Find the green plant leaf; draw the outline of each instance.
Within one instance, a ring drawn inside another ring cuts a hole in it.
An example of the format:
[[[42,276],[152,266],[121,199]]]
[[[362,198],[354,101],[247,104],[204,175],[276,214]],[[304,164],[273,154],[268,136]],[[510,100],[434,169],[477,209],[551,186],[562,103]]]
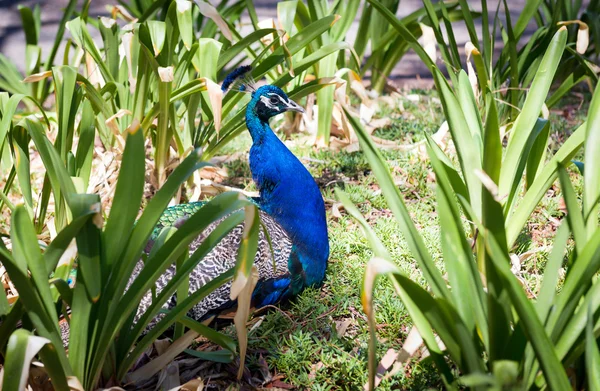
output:
[[[548,121],[548,125],[543,127],[541,131],[537,135],[528,155],[526,166],[526,188],[529,189],[541,171],[546,158],[548,141],[551,127]]]
[[[515,39],[518,40],[524,32],[527,26],[530,22],[532,18],[537,11],[542,0],[533,0],[525,2],[523,9],[520,14],[518,19],[515,25],[514,30]]]
[[[28,211],[31,216],[33,216],[33,198],[31,184],[30,159],[29,152],[29,146],[30,138],[25,129],[18,127],[12,130],[12,145],[14,165],[22,196]]]
[[[563,197],[567,210],[567,220],[574,239],[577,252],[580,253],[583,249],[587,241],[586,228],[582,214],[578,204],[577,196],[565,168],[559,165],[558,170],[558,176],[560,181]]]
[[[233,361],[235,357],[233,353],[227,350],[208,351],[204,351],[187,349],[184,351],[191,356],[199,358],[204,360],[222,363],[229,363]]]
[[[390,277],[399,296],[406,307],[412,319],[423,339],[439,371],[443,374],[445,380],[449,385],[453,380],[453,376],[444,358],[441,350],[432,331],[432,326],[423,312],[422,312],[420,303],[415,302],[411,296],[410,297],[392,275],[392,273],[400,273],[397,267],[390,261],[383,258],[374,257],[368,263],[363,279],[361,297],[364,312],[366,313],[368,318],[370,339],[369,344],[369,389],[373,390],[374,384],[376,364],[376,346],[377,342],[375,317],[373,306],[373,290],[377,277],[385,274]],[[358,221],[362,224],[364,231],[372,230],[362,216]],[[374,233],[368,235],[368,238],[374,239],[376,245],[379,241]]]
[[[95,125],[95,117],[91,103],[87,100],[84,100],[82,104],[81,120],[79,124],[79,136],[76,154],[76,175],[83,180],[84,189],[88,189],[90,175],[91,175],[93,155],[94,151]]]
[[[3,383],[3,389],[9,391],[19,391],[26,388],[29,382],[28,375],[31,362],[44,345],[50,343],[50,340],[42,337],[32,335],[30,331],[22,329],[18,329],[13,332],[8,342],[5,362]]]
[[[290,38],[286,43],[287,50],[292,55],[303,49],[311,42],[333,26],[333,25],[337,20],[336,16],[330,15],[312,23]],[[265,75],[268,71],[277,65],[281,64],[284,60],[286,55],[282,46],[280,46],[270,55],[261,61],[259,65],[254,68],[252,72],[252,76],[258,79]]]
[[[188,328],[197,332],[206,338],[210,341],[222,347],[232,353],[236,353],[236,344],[233,338],[228,335],[219,332],[212,328],[194,320],[186,316],[183,316],[177,321]]]
[[[408,44],[415,51],[419,57],[432,72],[437,68],[429,56],[418,42],[416,38],[396,16],[391,12],[377,0],[367,0],[371,5],[387,19],[391,26],[395,28]]]
[[[429,253],[423,242],[423,240],[413,222],[403,201],[398,188],[395,184],[387,166],[384,162],[383,158],[366,132],[356,117],[355,117],[344,108],[345,113],[359,140],[360,145],[379,183],[389,207],[393,212],[411,251],[436,296],[445,298],[451,301],[451,295],[439,271],[433,262]]]
[[[264,37],[270,34],[275,34],[278,30],[271,28],[266,28],[264,29],[259,29],[254,31],[227,49],[221,52],[218,59],[217,68],[220,71],[237,56],[240,54],[254,43],[259,41]]]
[[[108,277],[108,272],[103,273],[100,257],[100,228],[94,218],[86,222],[79,232],[76,238],[78,251],[78,280],[84,279],[87,293],[91,302],[97,302],[100,298],[102,286]],[[87,215],[90,210],[95,212],[99,215],[101,212],[101,206],[100,197],[95,194],[78,194],[73,196],[71,208],[74,216]]]
[[[48,275],[56,268],[59,261],[69,245],[87,221],[95,215],[96,211],[92,209],[88,209],[87,212],[83,211],[79,216],[75,217],[71,223],[61,230],[50,244],[49,244],[44,253],[44,263],[46,266],[46,270]]]
[[[394,274],[394,277],[398,284],[417,305],[445,345],[450,357],[457,362],[461,362],[460,367],[469,373],[483,373],[485,366],[479,346],[473,339],[473,335],[464,324],[461,318],[451,304],[442,298],[434,298],[424,289],[407,277],[399,274]]]
[[[347,212],[360,223],[364,233],[376,255],[369,263],[363,279],[363,286],[361,297],[363,308],[369,319],[370,338],[369,347],[369,376],[370,382],[374,381],[376,361],[376,335],[372,300],[374,283],[379,274],[387,273],[390,270],[396,270],[396,267],[390,263],[391,257],[371,227],[344,192],[337,188],[335,190],[336,196],[342,203]],[[428,322],[420,310],[412,300],[401,291],[398,291],[407,309],[419,331],[440,371],[443,372],[446,378],[452,378],[447,365],[444,360],[434,335]]]
[[[37,240],[36,233],[29,214],[24,207],[17,206],[11,217],[11,240],[13,247],[13,254],[21,273],[25,274],[29,271],[36,287],[35,291],[39,296],[45,308],[45,314],[58,325],[58,319],[55,311],[51,293],[48,283],[48,275]]]
[[[600,353],[594,331],[593,315],[592,311],[588,309],[588,319],[586,329],[586,348],[585,359],[588,376],[588,387],[590,391],[600,391],[600,373],[597,368],[600,368]]]
[[[528,140],[540,113],[547,96],[566,43],[567,36],[567,32],[566,28],[561,28],[554,36],[541,62],[539,69],[533,81],[524,103],[520,114],[517,118],[512,128],[500,177],[499,186],[499,190],[500,194],[510,194],[512,189],[516,188],[515,181],[520,182],[521,178],[514,179],[521,161],[528,158],[524,153],[526,146]],[[519,35],[516,31],[515,35]]]
[[[569,227],[567,223],[562,223],[555,236],[554,241],[554,245],[547,262],[540,292],[537,298],[536,305],[537,312],[540,319],[547,319],[548,314],[554,301],[556,294],[557,283],[559,278],[559,270],[562,265],[564,254],[569,236]]]
[[[153,50],[154,57],[158,57],[163,49],[165,43],[166,33],[166,22],[150,20],[146,22],[150,36],[152,45],[151,49]]]
[[[199,48],[196,55],[192,60],[192,62],[196,68],[200,76],[213,80],[217,80],[217,75],[219,58],[223,44],[215,39],[207,38],[200,38],[198,42],[199,44]]]
[[[548,384],[551,389],[570,389],[570,384],[563,367],[557,355],[555,348],[543,327],[532,304],[527,298],[520,285],[510,270],[509,266],[510,262],[506,253],[496,241],[493,235],[487,232],[483,233],[487,251],[491,260],[509,295],[512,303],[522,322],[529,340],[532,345],[545,377]]]
[[[86,22],[82,20],[80,16],[66,23],[66,26],[69,30],[73,38],[79,47],[91,56],[96,64],[97,64],[103,78],[108,82],[114,82],[114,79],[102,55],[98,49],[87,28]],[[49,68],[47,63],[47,70]]]
[[[190,49],[193,43],[195,37],[193,28],[192,7],[193,2],[186,0],[176,0],[176,10],[177,24],[179,29],[179,33],[184,44],[187,50],[191,50]]]
[[[108,66],[108,70],[115,79],[118,78],[120,61],[121,59],[119,53],[119,28],[115,20],[105,17],[100,17],[98,25],[103,41],[105,60]]]
[[[485,346],[489,345],[489,339],[486,315],[487,310],[486,299],[478,270],[470,247],[466,240],[465,233],[462,226],[460,213],[453,190],[443,165],[429,146],[428,151],[436,177],[437,187],[438,212],[440,223],[440,229],[444,259],[457,310],[468,329],[474,332],[477,326],[477,333],[480,334]],[[428,146],[434,145],[434,141],[428,138]]]
[[[143,131],[139,128],[128,133],[114,198],[103,235],[103,241],[111,244],[106,250],[106,255],[105,259],[107,263],[104,268],[106,272],[110,271],[124,249],[127,245],[143,196],[145,177],[145,151]]]
[[[0,260],[6,269],[11,280],[20,293],[19,302],[21,300],[29,318],[36,329],[37,334],[50,340],[54,346],[62,346],[62,343],[57,325],[48,313],[40,296],[36,290],[36,287],[27,274],[22,268],[24,260],[13,258],[11,255],[4,247],[0,246]],[[47,362],[46,367],[48,371],[53,373],[56,380],[55,386],[59,387],[65,374],[70,375],[72,371],[64,350],[59,348],[50,350],[42,349],[41,355],[44,362]],[[27,212],[21,207],[22,214]]]
[[[316,94],[318,103],[318,118],[316,142],[317,145],[325,146],[329,146],[331,122],[333,109],[333,105],[335,86],[329,86],[319,90]],[[319,61],[319,77],[330,77],[334,75],[336,68],[336,57],[334,54],[330,54]]]
[[[121,297],[134,268],[142,253],[155,226],[167,205],[181,184],[197,169],[204,165],[200,160],[200,151],[194,150],[171,174],[165,183],[150,201],[134,228],[126,247],[122,253],[121,260],[117,263],[106,284],[103,293],[108,297]],[[117,316],[126,317],[125,312],[116,312],[118,300],[107,300],[101,300],[97,317],[101,324],[111,324],[111,327],[100,327],[95,338],[96,354],[90,361],[88,383],[95,384],[98,380],[103,361],[118,329],[113,326],[118,323],[124,323],[125,319],[113,318]]]
[[[443,107],[457,152],[467,188],[469,189],[470,201],[472,207],[475,211],[477,218],[481,219],[482,208],[481,193],[480,189],[481,183],[476,175],[476,171],[481,169],[481,153],[480,144],[471,132],[463,111],[462,105],[470,107],[474,104],[469,98],[469,93],[465,93],[467,101],[460,101],[450,88],[448,83],[439,70],[435,69],[434,74],[436,79],[436,83],[440,92]],[[480,133],[476,119],[470,118],[474,128],[473,133]],[[465,86],[464,81],[460,88],[470,88],[470,86]],[[470,116],[473,117],[474,113],[473,111]]]
[[[589,238],[597,227],[598,213],[598,206],[593,202],[600,197],[600,182],[599,175],[597,168],[600,164],[600,129],[600,89],[596,87],[588,111],[588,119],[586,127],[585,148],[585,164],[586,168],[584,178],[584,190],[583,209],[584,221],[587,227],[587,234]]]
[[[139,341],[134,350],[130,352],[126,360],[120,364],[120,369],[117,376],[121,378],[125,375],[127,371],[134,363],[137,358],[141,354],[173,323],[177,320],[177,318],[182,316],[197,303],[203,299],[209,294],[219,287],[233,278],[233,269],[222,274],[197,290],[191,295],[173,309]]]
[[[529,217],[547,190],[554,182],[558,174],[558,164],[567,165],[584,143],[586,124],[584,123],[568,138],[555,154],[548,162],[538,175],[533,183],[529,188],[527,192],[513,212],[508,214],[506,220],[507,245],[512,247],[518,235]]]
[[[586,295],[586,300],[591,300],[595,297],[587,293],[592,283],[592,279],[594,275],[600,268],[600,230],[596,230],[594,234],[588,241],[582,251],[578,253],[577,260],[570,268],[564,283],[563,287],[554,304],[555,309],[551,313],[547,323],[548,330],[552,330],[552,337],[556,340],[560,337],[561,340],[568,340],[573,335],[579,336],[585,327],[585,311],[579,315],[579,323],[574,323],[577,317],[573,315],[578,307],[581,299]],[[559,347],[564,348],[564,343],[558,341],[556,350],[561,352],[561,358],[564,351],[559,350]],[[569,330],[565,327],[569,323]]]

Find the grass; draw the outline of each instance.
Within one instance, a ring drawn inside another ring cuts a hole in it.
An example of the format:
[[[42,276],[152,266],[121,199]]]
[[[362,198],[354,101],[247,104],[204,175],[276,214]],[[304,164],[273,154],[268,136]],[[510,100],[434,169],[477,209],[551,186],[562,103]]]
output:
[[[425,281],[412,258],[362,153],[313,149],[305,142],[306,136],[295,135],[285,142],[307,166],[321,188],[326,201],[331,251],[326,281],[320,289],[308,289],[293,301],[276,309],[255,315],[249,338],[249,353],[247,365],[250,376],[262,378],[263,383],[278,386],[292,385],[301,389],[323,390],[334,389],[359,390],[367,380],[368,327],[361,305],[359,289],[366,264],[372,255],[369,245],[356,223],[342,211],[339,215],[333,211],[338,205],[333,193],[335,186],[342,187],[367,219],[390,252],[394,260],[413,280],[424,286]],[[437,264],[442,269],[439,228],[436,212],[434,179],[427,159],[416,151],[410,152],[388,149],[384,155],[406,200],[409,211]],[[441,107],[434,91],[416,91],[396,97],[392,106],[382,103],[378,117],[393,118],[391,124],[374,132],[375,136],[403,144],[418,142],[437,130],[443,121]],[[557,223],[564,215],[561,209],[559,188],[555,185],[536,210],[518,241],[516,254],[531,253],[521,264],[521,275],[532,295],[539,291],[547,255],[546,247],[551,243]],[[390,349],[399,350],[411,327],[411,320],[387,279],[378,283],[375,299],[379,339],[378,354],[380,358]],[[441,381],[431,363],[414,360],[380,384],[380,390],[441,388]],[[254,191],[246,154],[251,143],[249,135],[245,134],[228,145],[223,153],[240,157],[223,164],[228,175],[222,180],[223,184]],[[553,149],[558,147],[564,139],[585,117],[587,107],[580,107],[581,98],[576,95],[568,97],[551,113]],[[578,173],[571,171],[571,177],[577,192],[581,192],[582,180]],[[219,369],[221,364],[214,364],[212,373]],[[218,378],[210,381],[216,386]]]
[[[326,201],[331,253],[326,281],[320,289],[308,289],[290,303],[254,319],[259,324],[250,335],[250,372],[260,367],[258,357],[263,354],[272,374],[283,376],[282,381],[300,388],[317,390],[338,389],[359,390],[367,380],[367,355],[368,329],[359,298],[359,290],[365,267],[372,253],[357,224],[343,212],[336,218],[331,210],[336,202],[332,190],[337,186],[342,187],[365,216],[396,262],[413,280],[425,286],[424,280],[411,256],[362,153],[313,149],[304,145],[303,136],[294,136],[287,143],[295,154],[305,163],[321,188]],[[428,161],[416,152],[385,150],[384,155],[406,200],[409,211],[439,267],[443,268],[435,200],[434,181]],[[382,106],[378,117],[394,118],[391,124],[374,132],[375,136],[404,144],[423,141],[425,134],[436,132],[443,120],[441,107],[434,91],[415,90],[396,99],[394,107]],[[535,211],[515,250],[516,254],[532,254],[522,260],[520,274],[532,295],[538,293],[548,253],[547,248],[552,242],[557,222],[564,217],[560,204],[561,195],[558,186],[554,186]],[[388,349],[399,350],[412,324],[408,315],[388,280],[382,280],[376,289],[375,301],[378,327],[378,357],[382,357]],[[384,379],[379,389],[442,389],[442,383],[431,363],[413,361],[389,379]],[[580,102],[589,100],[575,94],[564,99],[557,110],[551,112],[553,150],[559,147],[562,141],[586,117],[587,107]],[[226,163],[229,175],[225,182],[232,185],[239,184],[247,190],[253,190],[246,158]],[[247,150],[251,142],[246,135],[233,142],[228,153]],[[582,178],[577,172],[571,170],[571,178],[580,194]],[[338,335],[337,329],[348,324],[345,333]]]

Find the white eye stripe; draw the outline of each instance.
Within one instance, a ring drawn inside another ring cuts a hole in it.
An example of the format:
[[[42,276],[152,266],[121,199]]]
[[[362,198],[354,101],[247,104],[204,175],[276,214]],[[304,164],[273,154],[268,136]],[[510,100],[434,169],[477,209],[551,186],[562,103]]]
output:
[[[270,98],[268,98],[265,96],[261,96],[260,99],[267,108],[273,109],[277,111],[280,111],[279,107],[275,104],[273,104],[270,102]],[[277,94],[269,93],[269,95],[274,95],[279,97]]]
[[[272,97],[276,97],[279,99],[279,103],[282,103],[286,108],[291,109],[295,109],[295,105],[291,102],[293,101],[286,100],[280,95],[276,93],[268,93],[266,94]],[[271,108],[276,108],[271,104],[268,106]],[[264,103],[267,100],[263,100]],[[268,100],[272,99],[271,97],[270,99],[266,99]],[[279,108],[276,109],[279,111]]]
[[[283,98],[279,95],[276,93],[268,93],[269,97],[270,95],[272,100],[272,97],[274,97],[278,99],[279,101],[280,102],[287,105],[287,102],[283,100]]]

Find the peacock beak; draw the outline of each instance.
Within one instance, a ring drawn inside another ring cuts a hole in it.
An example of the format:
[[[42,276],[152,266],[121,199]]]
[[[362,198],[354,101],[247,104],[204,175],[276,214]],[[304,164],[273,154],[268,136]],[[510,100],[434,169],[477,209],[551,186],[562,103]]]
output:
[[[298,112],[303,113],[305,112],[304,108],[297,104],[297,103],[290,99],[288,99],[286,110],[287,111],[294,111]]]

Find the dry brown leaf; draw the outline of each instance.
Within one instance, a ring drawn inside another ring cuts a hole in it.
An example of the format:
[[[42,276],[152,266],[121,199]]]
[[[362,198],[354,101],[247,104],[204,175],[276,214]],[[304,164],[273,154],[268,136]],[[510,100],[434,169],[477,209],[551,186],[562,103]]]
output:
[[[199,8],[200,13],[204,16],[210,19],[218,26],[219,30],[227,40],[232,41],[233,37],[228,25],[219,13],[217,9],[210,4],[204,1],[200,0],[195,0]]]
[[[368,106],[372,105],[372,101],[369,97],[367,92],[361,80],[357,79],[358,80],[352,80],[350,86],[353,91],[359,96],[361,100],[361,104],[364,104]]]
[[[582,22],[581,21],[578,31],[576,45],[576,51],[580,54],[585,54],[589,45],[589,29],[587,24]]]
[[[119,111],[107,119],[106,118],[105,123],[109,128],[115,136],[118,142],[120,150],[124,150],[125,141],[121,133],[117,123],[117,119],[119,119],[127,115],[132,115],[131,111],[124,109],[120,109]]]
[[[416,353],[418,352],[420,347],[423,346],[423,341],[421,336],[417,329],[413,326],[410,331],[408,336],[391,369],[385,375],[382,380],[390,378],[395,375],[401,371],[403,371],[409,359],[415,357]]]
[[[232,283],[231,288],[232,300],[237,298],[238,304],[238,308],[234,318],[234,322],[238,338],[240,358],[240,366],[238,370],[237,378],[241,380],[245,366],[245,359],[248,341],[246,324],[250,312],[252,293],[258,280],[258,271],[255,265],[253,265],[251,272],[247,279],[244,275],[246,282],[240,291],[234,293],[234,285],[237,280],[242,277],[240,271]],[[246,214],[249,210],[253,210],[255,209],[246,208]]]
[[[365,128],[369,134],[371,134],[377,129],[383,128],[388,126],[392,123],[390,118],[378,118],[380,119],[375,119],[370,121],[369,123],[365,123]]]
[[[476,169],[474,172],[475,176],[481,181],[483,185],[490,193],[497,202],[501,202],[503,197],[500,198],[498,185],[492,180],[486,172],[480,169]]]
[[[253,332],[254,330],[258,329],[263,322],[264,320],[264,316],[261,316],[257,318],[255,316],[253,319],[255,322],[252,326],[249,331],[249,334]]]
[[[449,127],[447,121],[444,121],[436,133],[431,136],[432,140],[443,150],[447,149],[446,148],[445,138],[449,131]],[[412,144],[418,146],[418,152],[421,157],[428,158],[427,145],[425,141]]]
[[[67,376],[67,382],[70,391],[84,391],[84,389],[78,378],[74,376]]]
[[[161,82],[172,82],[174,79],[174,68],[173,66],[170,66],[166,67],[158,67],[158,72]]]
[[[467,66],[467,71],[468,77],[473,93],[476,98],[479,96],[478,80],[477,75],[474,69],[470,60],[470,57],[472,53],[479,55],[479,52],[475,46],[471,42],[467,42],[465,45],[466,60]]]
[[[168,365],[172,360],[189,346],[199,334],[192,330],[190,330],[181,337],[172,343],[172,345],[161,355],[151,361],[147,364],[126,376],[126,383],[138,383],[150,378]]]
[[[256,197],[260,194],[257,192],[251,192],[241,189],[219,184],[212,181],[208,179],[202,179],[198,182],[201,186],[201,190],[202,194],[210,196],[214,196],[227,191],[233,191],[244,194],[247,197]]]
[[[440,127],[437,132],[432,135],[432,139],[444,150],[445,146],[444,140],[449,131],[449,127],[447,121],[444,121]]]
[[[426,358],[430,356],[430,354],[426,346],[422,344],[420,356],[420,361],[422,361]],[[438,350],[441,351],[447,350],[446,349],[445,345],[441,339],[438,335],[435,335],[435,340],[438,346]]]
[[[28,76],[24,79],[23,78],[22,83],[31,83],[40,81],[52,76],[52,71],[44,71],[46,72],[35,73],[37,74],[32,74]]]
[[[155,340],[153,344],[158,356],[164,354],[167,349],[171,346],[171,342],[170,340],[165,338],[166,339],[159,339]]]
[[[521,266],[521,261],[518,255],[512,253],[510,254],[511,268],[511,272],[516,275],[518,276],[520,274]]]
[[[258,22],[258,27],[261,29],[277,29],[278,27],[276,24],[275,20],[272,18],[268,18],[270,19],[265,19]],[[262,43],[266,46],[268,46],[272,43],[274,39],[274,35],[272,34],[267,34],[260,39]]]
[[[297,388],[296,387],[290,384],[284,382],[280,380],[274,380],[270,383],[269,383],[267,388],[258,389],[258,390],[279,391],[284,391],[289,390]]]
[[[359,150],[360,148],[358,142],[351,142],[334,137],[330,137],[330,144],[329,148],[334,151],[338,151],[343,150],[349,152],[354,152]]]
[[[117,18],[115,17],[120,14],[125,20],[129,22],[133,22],[137,21],[137,18],[133,17],[127,10],[126,8],[120,5],[114,5],[111,11],[111,15],[113,18]]]
[[[361,103],[360,105],[359,114],[360,119],[362,123],[371,123],[372,120],[375,113],[375,109],[366,105]],[[388,121],[382,122],[386,124],[387,126],[389,119],[386,118]]]
[[[366,270],[364,276],[363,289],[361,299],[364,313],[368,316],[373,315],[372,300],[373,291],[375,280],[378,275],[394,272],[398,272],[398,267],[388,260],[378,257],[373,257],[367,264]]]
[[[324,366],[323,362],[321,361],[317,362],[319,363],[313,364],[311,366],[311,370],[308,376],[311,381],[315,381],[314,380],[316,377],[317,372],[323,368]]]
[[[175,389],[177,390],[184,391],[202,391],[204,388],[204,382],[201,378],[197,378],[189,381],[180,387]]]
[[[380,383],[388,369],[390,368],[395,361],[398,354],[395,350],[390,348],[383,357],[380,361],[378,366],[376,370],[375,381],[375,388]],[[363,386],[365,391],[369,391],[369,384],[368,382]]]
[[[343,338],[349,326],[352,324],[353,320],[349,318],[348,319],[344,319],[340,321],[336,321],[336,332],[339,338]]]
[[[258,360],[259,370],[264,380],[263,384],[272,381],[273,377],[270,372],[268,365],[261,353]]]
[[[169,363],[166,367],[162,369],[159,375],[159,379],[157,383],[157,388],[159,387],[163,390],[169,390],[176,389],[180,387],[180,381],[179,366],[177,360]]]
[[[423,35],[419,39],[422,43],[423,48],[433,62],[435,63],[437,59],[437,51],[436,46],[437,40],[433,28],[422,23],[419,23]]]
[[[91,84],[96,87],[104,87],[105,83],[104,79],[101,74],[98,66],[89,53],[86,51],[84,56],[86,68],[87,76],[88,79]]]
[[[132,47],[133,32],[128,32],[122,35],[121,44],[118,50],[123,53],[126,59],[128,72],[128,78],[130,86],[130,93],[134,94],[136,90],[136,77],[133,76],[132,69],[132,55],[131,51]]]
[[[221,181],[229,176],[226,168],[222,167],[214,166],[203,167],[200,171],[200,177],[204,179],[216,180]]]
[[[342,133],[346,140],[352,140],[353,131],[351,133],[351,128],[343,111],[341,104],[335,101],[332,112],[332,116],[334,123],[338,125],[338,126],[342,131]]]
[[[336,219],[340,219],[342,216],[340,210],[344,208],[342,203],[340,202],[334,202],[331,209],[331,216]]]
[[[221,86],[217,84],[208,78],[204,78],[213,114],[213,119],[216,132],[219,133],[221,127],[222,109],[223,91],[221,90]]]

